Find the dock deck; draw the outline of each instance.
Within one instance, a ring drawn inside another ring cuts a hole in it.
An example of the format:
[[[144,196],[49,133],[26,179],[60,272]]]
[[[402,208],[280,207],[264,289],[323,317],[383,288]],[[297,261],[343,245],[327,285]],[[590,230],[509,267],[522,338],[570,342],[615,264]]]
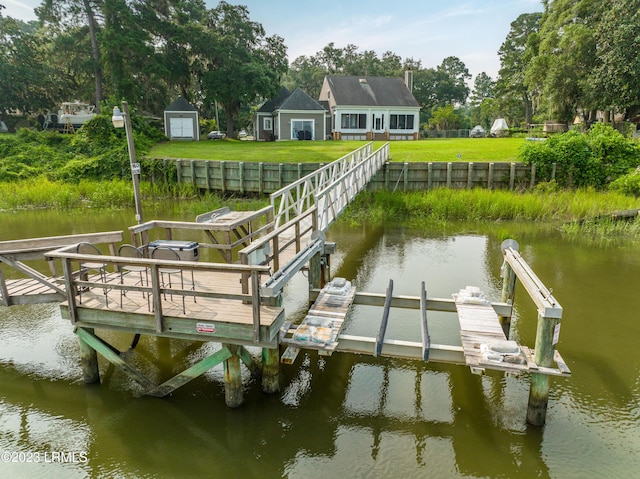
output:
[[[513,341],[509,341],[506,336],[497,314],[491,304],[480,300],[476,302],[467,303],[456,301],[456,306],[460,327],[460,336],[466,364],[475,374],[481,374],[486,369],[496,370],[514,374],[519,374],[525,372],[538,372],[557,376],[570,375],[570,371],[556,350],[554,359],[558,368],[544,368],[537,365],[533,359],[534,351]]]
[[[122,275],[118,273],[108,273],[106,283],[98,283],[75,299],[75,326],[89,328],[123,330],[141,334],[147,334],[195,340],[254,344],[254,308],[251,302],[242,300],[242,287],[237,274],[225,272],[194,271],[194,285],[190,284],[192,276],[185,274],[184,290],[176,282],[169,288],[162,288],[154,300],[153,286],[138,286],[139,278],[136,273],[129,272]],[[284,321],[284,308],[261,304],[259,310],[260,338],[266,343],[273,341]],[[72,320],[68,300],[60,304],[63,318]],[[160,302],[162,328],[158,332],[158,316],[155,309]]]

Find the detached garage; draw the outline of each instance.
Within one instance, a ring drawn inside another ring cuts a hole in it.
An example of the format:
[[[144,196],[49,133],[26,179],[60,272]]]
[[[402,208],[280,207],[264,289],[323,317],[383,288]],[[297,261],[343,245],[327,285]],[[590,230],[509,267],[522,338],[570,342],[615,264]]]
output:
[[[185,99],[181,96],[164,110],[164,115],[165,133],[168,138],[174,140],[199,140],[199,114],[196,108]]]

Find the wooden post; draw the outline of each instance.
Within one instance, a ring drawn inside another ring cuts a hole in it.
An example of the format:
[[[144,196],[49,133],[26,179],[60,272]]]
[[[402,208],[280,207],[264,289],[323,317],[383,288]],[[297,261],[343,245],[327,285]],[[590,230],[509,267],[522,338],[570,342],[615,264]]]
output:
[[[503,284],[501,298],[501,302],[513,305],[517,275],[509,263],[505,261],[503,264],[501,274],[503,280]],[[510,329],[511,317],[499,316],[499,320],[506,337],[510,338]],[[505,249],[510,248],[518,252],[519,246],[515,240],[507,239],[501,243],[501,250],[504,254]]]
[[[244,162],[240,162],[239,161],[238,166],[240,189],[240,193],[243,194],[245,193],[245,177],[244,166]]]
[[[452,169],[453,167],[451,162],[448,162],[447,164],[446,179],[446,184],[447,188],[451,188],[452,182]]]
[[[385,190],[389,192],[390,184],[391,166],[389,162],[387,161],[384,165],[383,172],[384,170],[384,178]]]
[[[403,188],[404,186],[404,190],[406,193],[409,189],[409,163],[405,161],[404,168],[404,183]]]
[[[319,252],[312,257],[309,262],[308,278],[309,280],[309,289],[321,289],[323,281],[322,280],[322,264],[321,253]]]
[[[510,170],[509,189],[514,191],[515,183],[516,165],[515,161],[510,164]]]
[[[433,163],[429,162],[427,166],[428,170],[427,179],[427,189],[430,190],[433,188]]]
[[[241,372],[241,360],[237,353],[238,346],[234,345],[226,344],[224,346],[232,353],[231,357],[224,361],[225,402],[227,406],[233,408],[241,406],[243,402],[243,390]]]
[[[205,161],[205,177],[207,190],[212,190],[211,183],[211,182],[210,161],[206,160],[208,161]]]
[[[259,186],[258,190],[259,194],[263,194],[264,192],[264,163],[262,162],[261,161],[258,165]]]
[[[6,283],[6,282],[2,268],[2,266],[0,263],[0,294],[2,297],[2,305],[6,306],[10,305],[8,289]]]
[[[468,165],[467,187],[467,188],[472,190],[473,186],[473,180],[474,166],[473,162],[469,162]]]
[[[535,185],[536,175],[536,167],[535,163],[532,163],[531,168],[531,175],[530,188],[533,189]]]
[[[488,189],[492,189],[493,184],[494,168],[494,163],[490,162],[488,166],[488,174],[487,187]]]
[[[559,334],[560,318],[547,318],[538,313],[538,319],[535,348],[534,360],[538,366],[547,367],[553,367],[554,361],[555,344]],[[527,413],[527,422],[532,425],[537,426],[543,426],[546,419],[546,414],[549,396],[549,376],[541,374],[533,373],[530,380],[530,392]]]
[[[280,360],[278,347],[274,349],[262,348],[262,391],[269,394],[275,393],[279,391],[279,364]]]
[[[226,182],[225,173],[226,175],[225,169],[226,171],[225,165],[225,161],[220,161],[219,166],[220,166],[221,182],[221,190],[224,194],[226,191]]]
[[[80,359],[84,383],[89,384],[100,382],[97,354],[96,350],[91,347],[83,339],[79,337],[80,355]],[[94,334],[94,330],[89,328],[85,329],[92,334]]]
[[[503,284],[501,298],[501,302],[513,305],[513,301],[515,293],[516,280],[517,278],[515,273],[511,266],[506,261],[503,265],[502,275],[503,279]],[[510,338],[510,331],[511,317],[499,316],[499,320],[506,337]]]

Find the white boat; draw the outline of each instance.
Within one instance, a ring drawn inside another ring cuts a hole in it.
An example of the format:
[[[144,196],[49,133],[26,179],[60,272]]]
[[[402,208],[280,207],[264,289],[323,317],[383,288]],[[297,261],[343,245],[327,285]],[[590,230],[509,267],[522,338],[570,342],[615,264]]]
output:
[[[63,102],[58,112],[58,122],[63,125],[69,123],[71,123],[74,127],[78,127],[97,115],[94,111],[94,105],[76,101],[74,102]]]
[[[85,123],[96,115],[94,105],[78,101],[72,102],[63,102],[60,106],[57,115],[51,113],[46,116],[45,123],[43,126],[44,129],[53,128],[51,129],[79,128]]]

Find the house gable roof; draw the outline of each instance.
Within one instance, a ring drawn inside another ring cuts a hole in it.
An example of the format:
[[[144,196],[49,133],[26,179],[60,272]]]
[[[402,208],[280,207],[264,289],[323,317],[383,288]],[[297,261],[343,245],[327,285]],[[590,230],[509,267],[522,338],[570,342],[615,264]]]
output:
[[[193,111],[197,112],[199,110],[192,105],[183,97],[179,97],[172,103],[166,107],[164,111]]]
[[[278,109],[281,110],[312,111],[325,111],[325,108],[317,101],[311,97],[305,92],[299,88],[296,88],[282,103]]]
[[[326,80],[329,85],[333,99],[337,105],[368,106],[419,107],[418,103],[401,78],[387,77],[355,76],[347,76],[327,75]]]
[[[269,100],[262,105],[257,111],[259,113],[271,113],[278,109],[282,104],[291,94],[291,93],[287,88],[283,86],[279,93],[276,97]]]

